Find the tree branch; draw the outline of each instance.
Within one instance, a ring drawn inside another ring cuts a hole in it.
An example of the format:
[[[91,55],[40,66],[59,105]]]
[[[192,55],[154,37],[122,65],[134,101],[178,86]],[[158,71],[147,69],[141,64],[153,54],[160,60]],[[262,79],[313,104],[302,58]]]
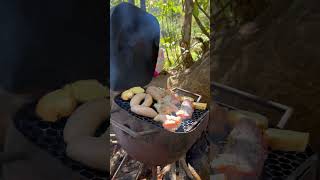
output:
[[[205,34],[210,40],[210,35],[205,28],[198,17],[193,14],[193,18],[194,17],[197,24],[201,30],[203,34]]]
[[[204,13],[206,17],[210,19],[210,17],[206,11],[201,7],[198,1],[199,0],[195,0],[196,3],[199,9]]]
[[[219,11],[212,16],[213,19],[216,19],[219,15],[220,17],[220,14],[224,12],[224,11],[233,1],[234,0],[229,0]]]

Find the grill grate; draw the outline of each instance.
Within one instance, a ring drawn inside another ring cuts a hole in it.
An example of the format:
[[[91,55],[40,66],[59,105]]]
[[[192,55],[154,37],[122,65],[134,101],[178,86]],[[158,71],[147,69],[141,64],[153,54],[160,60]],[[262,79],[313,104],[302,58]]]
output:
[[[194,112],[191,119],[184,120],[181,124],[181,126],[175,131],[178,132],[188,132],[190,131],[200,123],[203,118],[207,113],[209,110],[207,109],[205,110],[194,110]],[[130,111],[130,102],[128,101],[122,100],[121,95],[117,95],[114,100],[117,105],[128,112],[131,115],[137,118],[138,119],[154,125],[159,128],[160,128],[164,129],[159,121],[158,123],[151,118],[143,116],[138,115]]]
[[[288,177],[293,174],[296,173],[297,168],[298,168],[304,163],[310,160],[310,159],[314,154],[310,147],[307,147],[306,151],[304,152],[292,152],[274,151],[270,151],[268,152],[268,156],[264,164],[262,175],[262,180],[287,180]],[[218,103],[219,104],[229,110],[234,109],[231,107],[226,107],[225,105]],[[273,125],[270,126],[273,127]]]
[[[313,154],[313,153],[310,147],[308,147],[305,152],[300,153],[296,152],[290,152],[274,151],[270,151],[267,159],[265,162],[262,176],[264,180],[284,180],[288,178],[288,176],[294,173],[300,165],[307,161]]]
[[[74,171],[79,172],[80,175],[89,180],[107,180],[106,176],[107,172],[98,171],[90,168],[82,164],[67,157],[65,152],[66,148],[63,138],[63,130],[67,119],[65,118],[53,123],[41,121],[35,114],[35,107],[36,103],[32,103],[24,106],[17,112],[14,118],[14,123],[17,129],[28,139],[34,143],[41,148],[45,150],[53,156],[58,159],[64,164],[69,167]],[[97,136],[102,134],[107,128],[109,123],[105,123],[97,130],[96,134]]]

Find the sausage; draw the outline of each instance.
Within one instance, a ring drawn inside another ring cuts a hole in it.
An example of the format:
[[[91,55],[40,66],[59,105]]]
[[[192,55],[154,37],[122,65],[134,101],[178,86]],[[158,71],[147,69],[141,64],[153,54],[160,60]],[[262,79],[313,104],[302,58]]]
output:
[[[154,99],[159,102],[165,95],[165,91],[161,90],[161,89],[154,86],[149,86],[146,91],[146,93],[150,94],[153,98]]]
[[[108,143],[109,132],[109,128],[105,133],[99,137],[94,137],[94,134],[99,125],[105,121],[110,113],[109,100],[104,98],[102,99],[97,99],[86,103],[80,106],[71,116],[68,120],[64,129],[64,139],[67,144],[66,153],[71,159],[78,161],[92,168],[100,170],[109,170],[109,165],[110,163],[108,159],[109,141]]]
[[[105,121],[110,113],[110,103],[109,99],[103,98],[99,99],[97,99],[86,103],[77,108],[67,121],[67,122],[64,129],[64,139],[66,143],[70,142],[74,139],[80,137],[89,136],[93,136],[96,130],[103,121]]]
[[[140,94],[136,94],[135,97],[134,95],[130,102],[130,106],[132,107],[136,105],[140,105],[141,101],[145,98],[146,94],[144,93],[138,93]]]
[[[141,106],[142,105],[138,105],[131,107],[131,111],[139,115],[148,117],[153,118],[157,116],[159,114],[156,111],[149,107]]]
[[[151,95],[150,94],[146,94],[144,101],[142,105],[142,106],[149,107],[152,105],[153,101],[153,99]]]
[[[109,170],[110,163],[108,155],[109,149],[109,144],[108,140],[109,134],[109,128],[102,136],[98,137],[92,137],[88,136],[75,139],[67,145],[66,152],[67,155],[74,160],[78,161],[92,168],[100,170],[107,171]]]

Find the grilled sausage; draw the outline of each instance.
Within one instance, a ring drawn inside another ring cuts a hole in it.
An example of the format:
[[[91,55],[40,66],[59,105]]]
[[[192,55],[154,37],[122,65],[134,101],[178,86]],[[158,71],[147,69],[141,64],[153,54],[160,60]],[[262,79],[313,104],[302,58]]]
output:
[[[159,114],[156,111],[149,107],[141,106],[142,105],[138,105],[131,107],[131,111],[139,115],[148,117],[153,118],[157,116]]]
[[[105,133],[99,137],[94,137],[94,134],[99,125],[105,121],[110,113],[109,110],[109,100],[104,98],[102,99],[97,99],[86,103],[80,106],[71,116],[68,120],[64,129],[64,139],[67,144],[66,152],[68,156],[74,160],[78,161],[92,168],[102,170],[109,170],[109,162],[107,153],[109,149],[109,144],[108,140],[109,134],[109,128]]]
[[[70,117],[67,122],[64,129],[64,139],[66,143],[70,142],[74,139],[79,137],[92,136],[93,136],[96,130],[103,121],[105,121],[110,113],[109,111],[110,111],[109,105],[110,101],[107,99],[103,98],[101,99],[97,99],[86,103],[82,105],[78,108],[75,111]]]
[[[146,93],[150,94],[153,98],[154,99],[159,102],[165,95],[165,91],[160,89],[161,88],[158,88],[154,86],[149,86],[146,91]]]
[[[66,152],[68,156],[74,160],[78,161],[91,167],[92,168],[102,170],[104,171],[109,170],[110,161],[108,159],[109,144],[108,140],[109,134],[109,128],[103,135],[97,138],[98,137],[92,137],[88,136],[75,139],[67,145]]]
[[[133,97],[130,102],[130,106],[132,107],[136,105],[140,105],[141,101],[145,98],[146,94],[144,93],[139,93],[141,94],[137,94],[134,96]]]
[[[144,101],[142,105],[142,106],[149,107],[152,105],[153,101],[153,99],[151,95],[150,94],[146,94]]]

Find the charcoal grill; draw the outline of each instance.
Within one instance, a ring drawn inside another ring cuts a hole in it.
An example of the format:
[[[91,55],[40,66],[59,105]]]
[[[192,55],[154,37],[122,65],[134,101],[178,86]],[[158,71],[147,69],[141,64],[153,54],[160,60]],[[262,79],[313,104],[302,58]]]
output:
[[[217,83],[212,83],[211,88],[213,91],[213,98],[216,103],[228,109],[244,110],[259,113],[269,118],[270,127],[279,128],[284,128],[293,111],[293,109],[287,106],[274,102],[266,100],[256,96],[230,87]],[[269,151],[268,157],[264,165],[262,176],[262,180],[302,180],[307,173],[312,173],[314,180],[316,175],[316,164],[318,159],[317,154],[314,153],[310,147],[307,147],[306,151],[301,153],[295,152]],[[280,119],[280,122],[275,120]]]
[[[36,145],[59,161],[74,172],[78,173],[81,179],[88,180],[107,180],[107,171],[101,171],[93,169],[84,165],[79,162],[73,160],[66,156],[66,145],[63,139],[63,130],[67,119],[63,118],[54,123],[41,121],[41,119],[35,114],[35,110],[36,102],[32,102],[24,105],[15,115],[13,121],[16,129],[29,141]],[[102,124],[96,132],[96,136],[100,136],[104,132],[106,131],[109,125],[108,121]]]
[[[161,123],[155,122],[153,119],[138,115],[130,111],[130,106],[129,101],[125,101],[121,99],[120,95],[117,95],[114,100],[116,107],[111,113],[111,122],[113,125],[119,143],[128,154],[137,160],[149,166],[155,166],[166,165],[174,162],[181,158],[201,135],[207,126],[209,118],[209,110],[195,110],[191,119],[184,122],[176,132],[172,132],[167,130],[162,127]]]

